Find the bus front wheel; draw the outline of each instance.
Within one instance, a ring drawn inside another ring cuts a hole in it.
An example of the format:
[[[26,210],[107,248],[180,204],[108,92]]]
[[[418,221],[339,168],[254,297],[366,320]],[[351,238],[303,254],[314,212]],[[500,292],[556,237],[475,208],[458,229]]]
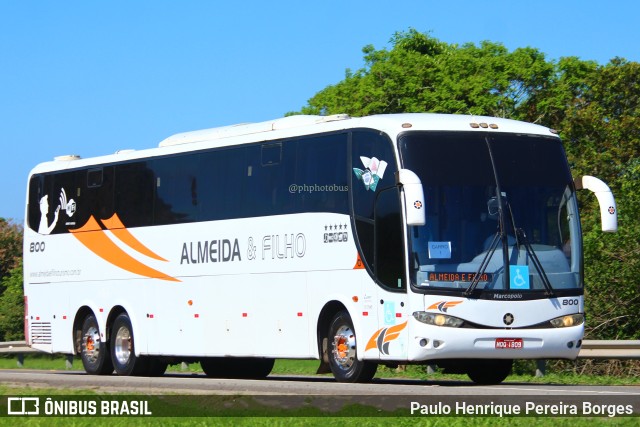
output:
[[[82,325],[81,336],[81,359],[85,370],[88,374],[97,375],[107,375],[113,373],[113,366],[107,342],[100,341],[100,333],[97,321],[94,314],[86,315]]]
[[[346,311],[341,311],[335,315],[330,325],[328,333],[328,353],[329,365],[334,376],[338,382],[354,383],[357,382],[369,382],[373,377],[377,369],[377,364],[368,361],[358,360],[356,340],[356,335],[352,320]]]
[[[474,383],[481,385],[496,385],[504,381],[511,372],[513,360],[507,359],[480,359],[474,361],[467,366],[467,374]]]

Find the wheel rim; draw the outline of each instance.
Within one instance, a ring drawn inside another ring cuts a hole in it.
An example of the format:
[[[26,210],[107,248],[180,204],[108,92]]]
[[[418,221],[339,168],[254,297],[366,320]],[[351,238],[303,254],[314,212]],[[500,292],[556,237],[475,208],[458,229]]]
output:
[[[95,363],[99,359],[100,355],[100,340],[99,333],[97,328],[92,326],[86,332],[84,336],[84,354],[87,360],[91,363]]]
[[[129,361],[131,354],[132,342],[132,338],[129,329],[125,327],[120,327],[117,332],[115,337],[114,344],[114,355],[117,361],[121,365],[126,365]]]
[[[344,325],[337,330],[333,340],[333,348],[332,352],[334,361],[336,362],[337,366],[344,370],[350,369],[354,363],[356,355],[356,340],[355,335],[351,327]]]

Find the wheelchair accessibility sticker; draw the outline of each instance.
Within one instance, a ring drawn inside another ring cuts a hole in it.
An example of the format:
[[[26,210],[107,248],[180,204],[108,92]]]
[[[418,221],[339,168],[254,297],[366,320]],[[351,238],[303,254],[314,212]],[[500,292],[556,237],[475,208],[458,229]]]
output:
[[[395,303],[391,301],[386,301],[383,306],[384,310],[384,324],[387,325],[394,325],[396,322]]]
[[[510,265],[510,290],[517,290],[530,289],[529,268],[528,266],[518,265]]]

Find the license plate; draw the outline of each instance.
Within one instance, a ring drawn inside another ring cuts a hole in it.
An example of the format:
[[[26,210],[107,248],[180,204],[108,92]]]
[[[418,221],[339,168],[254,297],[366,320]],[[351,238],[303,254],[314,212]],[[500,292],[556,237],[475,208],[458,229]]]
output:
[[[497,338],[495,341],[495,349],[523,349],[523,339],[519,338]]]

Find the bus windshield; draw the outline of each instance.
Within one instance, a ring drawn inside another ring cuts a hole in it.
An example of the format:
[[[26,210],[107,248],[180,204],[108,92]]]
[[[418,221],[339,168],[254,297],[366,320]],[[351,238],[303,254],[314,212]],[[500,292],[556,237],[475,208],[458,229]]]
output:
[[[399,149],[404,168],[414,171],[423,182],[426,208],[426,225],[412,226],[408,231],[410,242],[410,269],[413,286],[425,292],[459,292],[468,295],[472,292],[481,295],[491,292],[494,298],[535,298],[557,293],[581,292],[581,237],[575,190],[562,146],[558,138],[535,135],[522,135],[502,133],[452,132],[407,132],[399,137]]]

